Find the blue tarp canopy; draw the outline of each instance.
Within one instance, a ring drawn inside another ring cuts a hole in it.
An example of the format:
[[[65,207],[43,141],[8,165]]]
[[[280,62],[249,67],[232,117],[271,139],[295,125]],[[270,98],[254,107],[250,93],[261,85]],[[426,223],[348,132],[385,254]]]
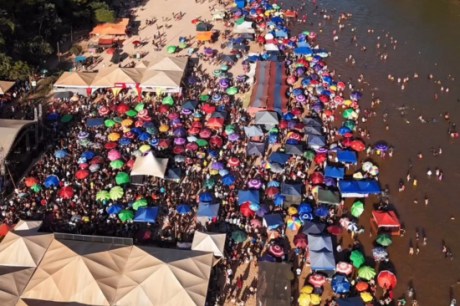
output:
[[[250,156],[257,155],[264,155],[265,153],[265,143],[251,142],[249,142],[247,148],[246,154]]]
[[[305,118],[303,121],[305,125],[306,126],[317,127],[321,128],[323,126],[321,120],[319,118],[315,117],[307,117],[309,118]]]
[[[263,223],[266,228],[267,226],[267,229],[272,230],[277,228],[283,225],[284,223],[282,216],[279,214],[268,214],[270,215],[265,215],[263,218]]]
[[[315,235],[307,234],[308,238],[309,246],[310,251],[323,252],[321,251],[333,252],[332,240],[330,235]]]
[[[309,234],[313,234],[316,235],[321,234],[324,230],[326,226],[324,223],[309,221],[310,220],[306,220],[305,222],[304,220],[302,232],[307,235]]]
[[[371,179],[367,179],[365,180],[343,180],[338,182],[338,186],[341,193],[342,197],[366,197],[372,194],[381,194],[381,189],[378,181]]]
[[[89,127],[93,127],[104,126],[104,118],[88,118],[86,122],[86,125]]]
[[[238,8],[242,9],[243,8],[246,6],[246,1],[244,0],[235,0],[235,3],[237,7]]]
[[[290,156],[290,155],[285,153],[279,152],[275,152],[270,155],[269,160],[270,163],[277,163],[283,165],[289,160]]]
[[[345,174],[345,168],[326,165],[325,171],[324,175],[327,177],[335,178],[339,179],[343,179]]]
[[[288,33],[284,30],[275,30],[275,34],[274,36],[278,38],[286,38],[288,37]]]
[[[304,130],[306,134],[317,135],[323,135],[322,128],[321,126],[306,126],[304,129]]]
[[[238,193],[238,204],[241,205],[246,202],[249,202],[253,204],[259,204],[260,206],[260,195],[258,190],[239,190]]]
[[[311,45],[305,40],[301,40],[303,41],[299,41],[298,40],[297,45],[298,48],[303,47],[311,48]]]
[[[355,297],[350,297],[342,299],[343,298],[337,299],[337,301],[339,306],[363,306],[365,305],[362,299],[358,296],[353,296]]]
[[[80,62],[85,62],[87,58],[85,56],[79,55],[81,56],[76,56],[75,61],[75,62],[80,63],[78,62],[82,63]]]
[[[285,149],[286,154],[295,155],[303,155],[304,151],[303,146],[299,144],[286,144]]]
[[[337,157],[339,162],[352,164],[356,164],[358,161],[357,154],[355,151],[349,150],[337,150]]]
[[[333,253],[334,252],[323,252],[311,251],[310,249],[310,261],[312,270],[329,271],[334,271],[336,266],[335,259]]]
[[[212,204],[204,203],[200,203],[198,207],[197,216],[198,217],[212,218],[217,216],[218,214],[219,209],[220,205],[218,203]]]
[[[313,149],[317,149],[325,146],[326,144],[326,140],[325,136],[316,135],[310,134],[308,134],[307,145],[309,148]]]
[[[139,208],[135,215],[134,220],[134,222],[153,223],[156,221],[159,212],[159,208],[157,207],[143,207]]]
[[[297,55],[302,55],[309,56],[313,54],[312,51],[312,49],[308,47],[298,47],[294,49],[294,53]]]

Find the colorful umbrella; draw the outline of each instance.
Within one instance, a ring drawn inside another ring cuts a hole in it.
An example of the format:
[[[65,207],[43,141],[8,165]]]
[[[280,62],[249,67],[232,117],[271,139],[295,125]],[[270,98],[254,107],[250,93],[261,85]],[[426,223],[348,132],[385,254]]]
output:
[[[387,234],[382,234],[377,237],[376,242],[382,246],[386,247],[391,245],[392,244],[392,240],[390,236]]]
[[[25,180],[25,185],[30,188],[31,187],[39,183],[37,179],[33,177],[27,177]]]
[[[362,281],[358,282],[355,286],[355,289],[359,292],[365,291],[369,288],[369,284],[367,282]]]
[[[111,161],[117,160],[121,158],[121,153],[118,151],[113,149],[108,152],[108,159]]]
[[[59,186],[60,180],[58,176],[54,175],[51,175],[47,177],[44,182],[44,186],[47,188],[55,187]]]
[[[165,105],[172,106],[174,105],[174,101],[172,97],[171,96],[167,96],[162,100],[162,104]]]
[[[284,251],[282,247],[276,244],[274,244],[269,247],[269,252],[274,256],[279,258],[283,256],[284,255]]]
[[[287,220],[287,228],[293,231],[298,231],[302,225],[302,223],[300,219],[293,217],[292,217]]]
[[[78,170],[75,175],[76,178],[80,180],[82,180],[88,177],[89,175],[89,171],[87,170]]]
[[[119,219],[123,222],[125,222],[133,220],[134,216],[134,213],[130,210],[122,210],[118,215]]]
[[[40,184],[36,184],[32,186],[31,189],[33,191],[36,193],[40,192],[42,190],[42,186]]]
[[[355,201],[357,202],[354,202],[351,208],[351,213],[354,217],[359,218],[364,211],[364,203],[360,201]]]
[[[144,198],[140,198],[142,199],[139,199],[133,203],[133,209],[136,210],[137,210],[142,207],[146,207],[148,204],[146,199]]]
[[[125,165],[124,161],[120,160],[115,160],[110,162],[110,167],[113,169],[120,169]]]
[[[363,254],[358,250],[353,250],[350,255],[350,260],[352,263],[354,267],[358,268],[362,266],[365,262],[365,258]]]
[[[395,274],[390,271],[386,270],[384,270],[379,273],[377,277],[377,281],[380,287],[384,288],[385,289],[392,289],[396,287],[397,281]]]
[[[232,231],[231,238],[235,243],[241,243],[247,240],[247,234],[244,232],[240,230],[237,230],[233,232]]]
[[[363,266],[359,268],[358,272],[358,276],[362,279],[364,279],[368,281],[374,278],[376,274],[376,272],[374,268],[367,266]]]
[[[348,275],[351,274],[353,270],[353,266],[351,264],[342,261],[342,262],[337,263],[336,268],[336,272],[346,274],[344,275]]]
[[[361,292],[360,295],[361,299],[366,303],[370,303],[373,299],[373,297],[371,293],[367,292]]]
[[[124,194],[123,188],[119,186],[112,187],[109,193],[111,201],[112,200],[117,200],[122,198]]]
[[[59,192],[59,196],[64,199],[71,199],[73,197],[74,193],[74,192],[73,188],[69,186],[66,186],[62,188],[61,189]]]
[[[110,195],[108,191],[104,190],[99,191],[96,195],[96,200],[101,201],[108,200],[110,199]]]
[[[108,140],[111,141],[115,142],[118,141],[121,137],[119,133],[110,133],[108,136]]]
[[[326,282],[326,278],[324,275],[316,273],[313,273],[309,278],[308,282],[315,287],[317,287],[318,288],[323,286]]]
[[[115,180],[118,185],[121,185],[130,183],[130,177],[128,173],[124,172],[120,172],[116,175]]]

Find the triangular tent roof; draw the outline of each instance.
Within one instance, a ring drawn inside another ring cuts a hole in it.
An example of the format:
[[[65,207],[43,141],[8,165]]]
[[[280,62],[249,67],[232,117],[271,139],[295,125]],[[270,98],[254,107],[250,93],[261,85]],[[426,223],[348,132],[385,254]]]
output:
[[[145,60],[144,60],[137,62],[135,66],[135,68],[142,68],[140,69],[148,68],[150,64],[150,62]]]
[[[34,229],[38,231],[38,230],[41,226],[43,222],[44,221],[32,221],[20,220],[14,227],[14,231],[28,230],[32,230]]]
[[[318,201],[322,203],[334,205],[336,205],[340,204],[340,195],[336,192],[326,189],[321,189],[321,187],[318,191]]]
[[[225,246],[226,234],[208,233],[204,233],[197,231],[195,232],[192,244],[192,250],[196,251],[200,251],[211,252],[217,257],[223,257],[224,248]]]
[[[154,70],[146,72],[141,80],[140,87],[180,87],[183,74],[183,72],[179,71],[159,71]]]
[[[260,111],[256,113],[255,122],[256,124],[265,125],[277,125],[279,122],[277,113],[273,111]]]
[[[0,299],[1,305],[17,305],[18,300],[29,280],[36,268],[17,267],[9,266],[0,266]]]
[[[137,157],[135,161],[131,172],[131,176],[136,175],[140,175],[153,176],[163,178],[166,172],[168,162],[168,158],[160,158],[154,157],[150,151],[147,155]]]
[[[91,84],[92,87],[113,87],[119,84],[126,84],[135,85],[141,82],[142,76],[145,69],[135,68],[129,68],[109,67],[98,72]]]
[[[261,128],[257,126],[247,126],[249,127],[244,127],[244,131],[246,136],[249,137],[259,137],[264,135],[264,134]]]
[[[75,72],[64,72],[54,84],[54,87],[64,87],[83,88],[87,88],[91,85],[97,74],[97,73]]]
[[[375,210],[371,212],[376,222],[378,227],[400,227],[400,223],[399,220],[394,211],[381,211]]]
[[[7,81],[0,81],[0,95],[3,95],[10,89],[14,86],[15,82]]]
[[[247,148],[246,154],[251,156],[254,155],[264,155],[265,153],[265,143],[251,142],[249,142]]]
[[[311,268],[314,270],[331,271],[335,270],[336,265],[334,256],[332,252],[322,252],[310,251],[310,256]]]
[[[314,235],[308,234],[308,238],[309,246],[310,251],[318,251],[316,252],[327,251],[332,252],[333,250],[331,237],[328,235]]]
[[[160,58],[154,58],[150,63],[150,64],[147,69],[149,70],[166,71],[175,71],[182,72],[184,71],[186,67],[188,62],[188,58],[186,57],[164,57]]]

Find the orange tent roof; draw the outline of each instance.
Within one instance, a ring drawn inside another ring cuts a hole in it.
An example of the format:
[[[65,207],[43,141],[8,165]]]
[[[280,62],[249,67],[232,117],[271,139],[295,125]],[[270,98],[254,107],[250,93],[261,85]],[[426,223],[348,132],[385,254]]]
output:
[[[213,33],[210,31],[206,31],[208,32],[198,32],[196,38],[199,41],[211,41],[212,39]]]
[[[378,227],[400,227],[400,223],[399,220],[394,211],[383,211],[373,210],[372,213],[374,219],[377,224]]]
[[[93,35],[125,35],[129,20],[128,18],[123,18],[120,22],[116,23],[106,23],[95,26],[90,34]]]

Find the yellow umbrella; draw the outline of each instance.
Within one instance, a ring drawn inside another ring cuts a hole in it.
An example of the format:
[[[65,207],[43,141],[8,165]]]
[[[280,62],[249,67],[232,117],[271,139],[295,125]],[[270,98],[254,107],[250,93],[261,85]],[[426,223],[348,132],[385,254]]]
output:
[[[164,124],[160,126],[159,129],[160,132],[165,132],[169,131],[169,126]]]
[[[210,170],[210,174],[212,175],[216,175],[219,174],[219,171],[215,169],[211,169],[213,170]]]
[[[288,213],[290,216],[295,215],[298,213],[297,207],[296,209],[294,206],[292,206],[288,208]]]
[[[303,287],[300,291],[300,293],[305,294],[311,294],[313,291],[313,287],[309,285],[307,285]]]
[[[128,127],[132,125],[133,124],[133,120],[131,119],[124,119],[121,123],[122,126],[124,127]]]
[[[321,297],[317,294],[311,294],[310,296],[311,302],[309,302],[313,305],[320,305],[321,301]]]
[[[298,301],[299,306],[309,306],[310,304],[311,299],[310,298],[310,294],[303,293],[299,296]]]
[[[335,85],[331,85],[329,88],[330,91],[336,91],[337,89],[337,87]]]
[[[143,145],[139,148],[139,151],[143,152],[141,153],[145,153],[149,151],[150,151],[151,148],[150,145],[145,144]]]
[[[347,106],[347,107],[351,106],[353,102],[352,101],[348,99],[349,100],[344,100],[343,103],[343,105]]]
[[[308,56],[307,55],[306,60],[310,62],[311,60],[312,62],[313,58],[312,56]]]
[[[362,300],[366,303],[368,303],[372,301],[373,300],[373,296],[368,292],[362,292],[360,295]]]
[[[108,135],[108,139],[111,141],[118,141],[120,138],[120,134],[116,133],[112,133]]]
[[[90,222],[90,218],[88,216],[84,216],[82,219],[82,221],[86,223]]]

